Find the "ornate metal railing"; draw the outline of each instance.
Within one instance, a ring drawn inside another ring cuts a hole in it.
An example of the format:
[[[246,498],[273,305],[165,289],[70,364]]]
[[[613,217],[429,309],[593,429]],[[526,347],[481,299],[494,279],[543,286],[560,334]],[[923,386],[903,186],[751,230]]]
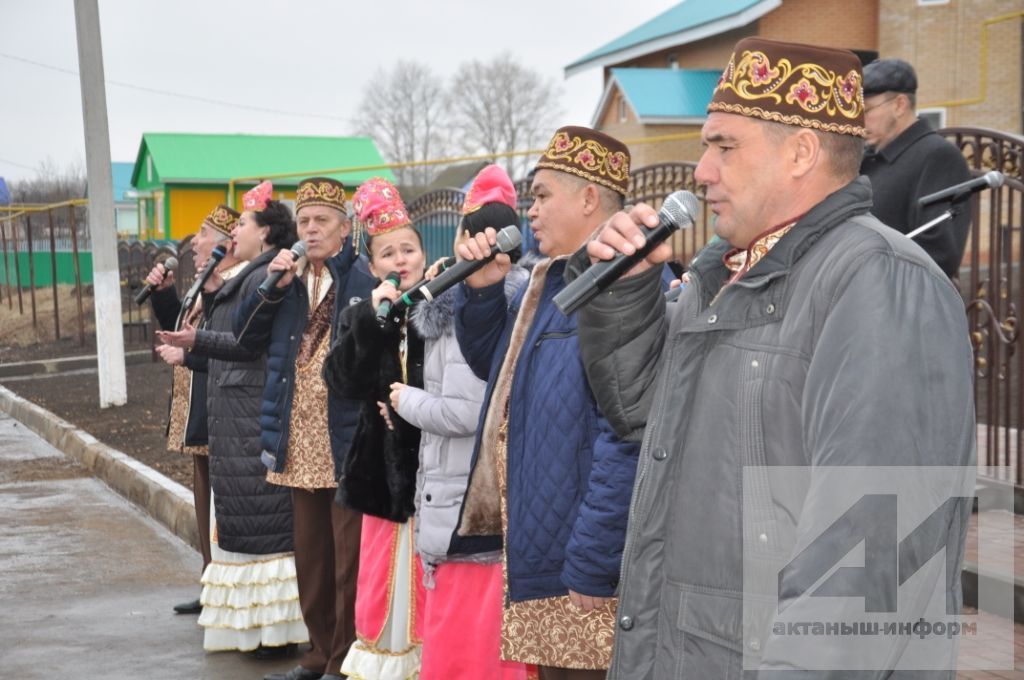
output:
[[[1024,486],[1024,400],[1020,391],[1024,385],[1024,358],[1021,351],[1020,314],[1024,304],[1024,279],[1021,267],[1024,260],[1024,238],[1022,234],[1024,195],[1024,137],[979,128],[949,128],[940,132],[963,152],[973,175],[981,175],[991,170],[998,170],[1006,175],[1006,183],[1001,188],[980,193],[971,201],[972,222],[965,255],[960,272],[961,288],[964,295],[975,359],[975,402],[979,427],[979,463],[1004,467],[991,473],[1017,486]]]

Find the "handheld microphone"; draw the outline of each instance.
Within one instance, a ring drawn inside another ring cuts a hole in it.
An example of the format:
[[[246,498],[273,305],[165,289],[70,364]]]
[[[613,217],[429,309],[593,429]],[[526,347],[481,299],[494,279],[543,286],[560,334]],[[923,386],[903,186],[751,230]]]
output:
[[[181,321],[192,307],[202,288],[212,275],[217,265],[227,253],[226,246],[222,245],[218,245],[213,250],[203,270],[195,279],[192,285],[186,293],[182,300],[182,304],[176,328],[180,327]]]
[[[258,289],[261,294],[265,295],[269,294],[285,274],[285,270],[278,270],[270,273],[261,284]],[[290,252],[293,254],[294,260],[297,260],[306,254],[307,248],[305,241],[298,241],[291,247]]]
[[[376,317],[379,324],[383,325],[390,313],[393,305],[392,300],[384,299],[377,308],[376,313]],[[395,271],[388,273],[382,282],[389,282],[397,288],[401,280],[400,272]]]
[[[156,288],[153,284],[147,283],[137,295],[134,300],[139,305],[143,305],[145,302]],[[178,267],[178,260],[174,257],[168,257],[163,264],[167,273],[173,272]]]
[[[394,305],[393,310],[396,314],[420,301],[430,301],[483,267],[499,254],[508,253],[520,246],[523,237],[517,225],[509,225],[500,230],[496,236],[496,244],[492,246],[490,252],[483,259],[457,261],[433,279],[429,281],[423,281],[404,293]]]
[[[979,177],[955,185],[923,197],[918,200],[919,207],[924,207],[935,203],[947,201],[957,203],[967,199],[973,193],[989,188],[999,188],[1005,183],[1005,174],[993,170]]]
[[[688,191],[677,191],[666,198],[659,213],[659,224],[652,228],[640,227],[645,233],[646,244],[632,255],[618,254],[611,259],[594,263],[580,274],[577,278],[554,297],[553,302],[564,315],[569,316],[596,296],[644,258],[656,247],[676,231],[693,225],[698,206],[698,198]]]
[[[420,290],[431,282],[429,279],[423,279],[410,288],[409,290],[405,291],[396,303],[396,311],[400,311],[407,307],[411,307],[420,296]],[[441,261],[435,278],[452,267],[457,261],[456,256],[451,256]]]

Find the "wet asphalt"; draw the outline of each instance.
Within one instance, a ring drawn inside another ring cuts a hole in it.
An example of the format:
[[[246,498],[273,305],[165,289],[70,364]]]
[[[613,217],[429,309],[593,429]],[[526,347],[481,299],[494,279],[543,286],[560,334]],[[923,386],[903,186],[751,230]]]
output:
[[[259,680],[264,674],[294,667],[297,657],[265,662],[237,652],[204,653],[196,615],[175,615],[171,606],[198,597],[201,559],[194,550],[18,422],[0,412],[0,679],[176,679]]]

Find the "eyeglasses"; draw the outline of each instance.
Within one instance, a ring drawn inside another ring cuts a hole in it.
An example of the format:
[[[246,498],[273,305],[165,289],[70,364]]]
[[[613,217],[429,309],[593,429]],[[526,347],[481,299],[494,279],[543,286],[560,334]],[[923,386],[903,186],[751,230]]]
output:
[[[864,111],[865,115],[866,114],[871,111],[875,110],[896,99],[900,95],[895,94],[879,102],[873,106],[869,107],[865,106]]]

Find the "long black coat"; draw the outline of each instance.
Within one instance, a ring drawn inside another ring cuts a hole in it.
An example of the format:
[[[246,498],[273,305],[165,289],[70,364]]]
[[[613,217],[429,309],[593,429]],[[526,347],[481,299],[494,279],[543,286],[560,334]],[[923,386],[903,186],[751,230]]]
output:
[[[871,213],[884,224],[906,234],[945,212],[949,205],[941,202],[922,209],[917,206],[920,198],[971,178],[965,159],[959,150],[932,130],[927,121],[920,119],[879,151],[868,150],[862,163],[861,172],[869,178],[872,186],[874,202]],[[965,248],[970,222],[970,203],[965,203],[951,224],[948,220],[913,239],[922,247],[950,278],[957,275]]]
[[[191,389],[183,443],[187,446],[204,446],[208,444],[207,417],[207,382],[208,358],[186,351],[185,358],[185,367],[192,371]],[[150,298],[154,314],[163,330],[178,330],[179,317],[182,316],[182,301],[178,298],[176,289],[172,286],[165,289],[154,290]],[[200,323],[200,328],[206,328],[205,314]],[[172,387],[172,393],[168,400],[168,411],[174,396]],[[168,433],[171,424],[168,420]]]
[[[336,342],[325,361],[323,377],[329,389],[338,397],[360,400],[361,405],[357,427],[339,484],[336,501],[355,510],[396,522],[403,522],[415,514],[415,494],[421,431],[401,418],[390,406],[390,384],[400,382],[423,388],[424,341],[411,325],[407,325],[407,379],[403,379],[400,355],[401,332],[398,326],[389,322],[383,329],[377,322],[371,301],[367,299],[345,309],[340,317]],[[379,412],[378,401],[387,403],[394,430],[389,430]]]
[[[191,352],[209,356],[208,395],[210,473],[220,547],[229,551],[260,555],[292,550],[292,515],[290,490],[266,483],[266,469],[261,460],[259,415],[266,374],[265,357],[238,346],[231,330],[235,312],[240,302],[257,289],[266,276],[266,267],[277,251],[270,251],[254,259],[238,275],[226,282],[216,294],[203,297],[208,319],[207,330],[197,330],[195,343]]]

